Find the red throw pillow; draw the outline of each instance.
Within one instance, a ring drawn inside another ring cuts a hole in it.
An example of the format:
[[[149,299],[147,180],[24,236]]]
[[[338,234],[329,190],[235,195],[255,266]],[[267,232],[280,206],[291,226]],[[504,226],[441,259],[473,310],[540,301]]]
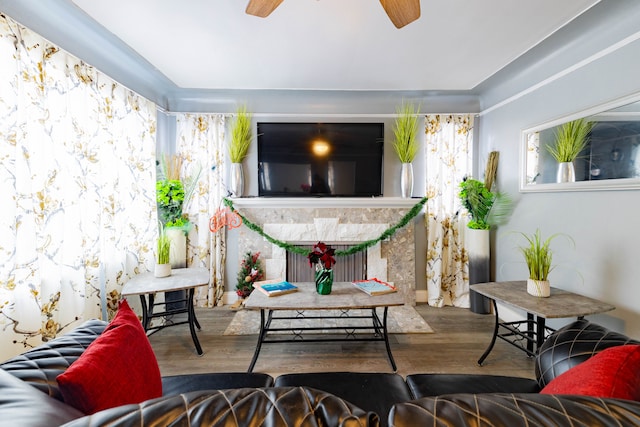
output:
[[[101,334],[66,371],[57,377],[60,390],[65,402],[88,415],[101,410],[126,404],[137,403],[162,396],[162,386],[160,372],[155,355],[141,323],[126,301],[123,300],[115,317]]]
[[[628,345],[611,347],[602,351],[584,362],[568,370],[551,381],[541,392],[545,394],[571,394],[584,395],[603,398],[616,398],[639,401],[640,397],[640,345]]]

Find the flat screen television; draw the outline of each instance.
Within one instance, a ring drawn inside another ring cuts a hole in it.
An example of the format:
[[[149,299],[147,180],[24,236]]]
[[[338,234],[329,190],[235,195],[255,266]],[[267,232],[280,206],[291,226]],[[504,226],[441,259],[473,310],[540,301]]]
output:
[[[384,123],[306,123],[258,122],[257,127],[258,168],[259,196],[270,197],[369,197],[382,195],[383,183]]]

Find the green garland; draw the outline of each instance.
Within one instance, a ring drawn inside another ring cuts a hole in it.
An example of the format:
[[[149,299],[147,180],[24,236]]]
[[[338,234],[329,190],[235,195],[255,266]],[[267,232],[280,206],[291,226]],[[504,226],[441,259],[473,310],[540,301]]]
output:
[[[354,254],[373,246],[379,242],[392,236],[401,228],[407,225],[410,220],[417,216],[427,201],[427,197],[424,197],[404,216],[400,220],[400,221],[383,232],[377,238],[362,242],[357,245],[352,246],[345,250],[340,250],[335,252],[335,256],[345,256]],[[309,250],[299,246],[292,245],[274,238],[265,233],[261,227],[253,223],[235,209],[231,200],[224,197],[224,204],[230,208],[234,212],[239,215],[245,225],[251,230],[257,233],[273,244],[291,252],[306,256],[311,252]]]

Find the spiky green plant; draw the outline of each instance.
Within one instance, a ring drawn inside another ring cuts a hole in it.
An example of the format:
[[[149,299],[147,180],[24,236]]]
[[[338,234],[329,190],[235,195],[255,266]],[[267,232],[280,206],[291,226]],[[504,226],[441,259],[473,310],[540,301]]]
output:
[[[157,241],[157,264],[168,264],[170,261],[170,253],[171,239],[166,233],[165,229],[161,225],[159,235]]]
[[[483,182],[466,176],[460,184],[460,188],[459,197],[463,206],[472,217],[467,226],[472,229],[488,230],[493,226],[505,223],[509,216],[512,210],[512,201],[505,193],[495,193],[488,190]]]
[[[252,125],[252,115],[247,112],[246,106],[240,106],[237,110],[231,125],[231,140],[229,147],[230,159],[232,163],[241,163],[246,156],[250,147],[253,138]]]
[[[418,130],[418,117],[420,107],[415,107],[412,103],[404,103],[395,109],[397,114],[393,131],[395,140],[394,138],[393,146],[399,158],[402,163],[411,163],[416,156],[419,146],[418,142],[416,138]]]
[[[536,229],[535,233],[531,234],[520,232],[519,234],[525,238],[527,245],[519,248],[524,256],[529,272],[529,278],[533,280],[538,280],[543,281],[548,280],[548,276],[552,268],[552,252],[550,248],[551,243],[556,237],[563,236],[575,247],[575,243],[571,237],[565,234],[560,233],[556,233],[543,240],[540,230]]]
[[[573,162],[584,148],[587,146],[588,141],[587,137],[596,123],[584,120],[586,119],[580,119],[565,123],[558,128],[555,133],[555,144],[546,146],[547,150],[556,161],[561,162]]]

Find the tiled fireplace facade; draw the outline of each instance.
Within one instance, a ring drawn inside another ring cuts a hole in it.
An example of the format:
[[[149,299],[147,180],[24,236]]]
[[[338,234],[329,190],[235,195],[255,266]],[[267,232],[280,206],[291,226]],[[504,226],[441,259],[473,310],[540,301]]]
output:
[[[266,233],[276,239],[292,244],[311,244],[321,241],[334,244],[355,244],[377,238],[381,233],[399,221],[413,206],[411,199],[397,199],[381,201],[367,201],[348,199],[332,200],[240,199],[235,199],[233,205],[251,221],[261,226]],[[415,255],[414,224],[411,220],[405,227],[400,229],[389,239],[381,242],[367,249],[367,277],[373,277],[393,283],[404,296],[407,304],[415,305]],[[286,253],[284,249],[270,243],[261,236],[245,227],[240,227],[238,237],[238,253],[243,254],[248,251],[261,253],[261,257],[267,278],[284,278],[286,274]]]

